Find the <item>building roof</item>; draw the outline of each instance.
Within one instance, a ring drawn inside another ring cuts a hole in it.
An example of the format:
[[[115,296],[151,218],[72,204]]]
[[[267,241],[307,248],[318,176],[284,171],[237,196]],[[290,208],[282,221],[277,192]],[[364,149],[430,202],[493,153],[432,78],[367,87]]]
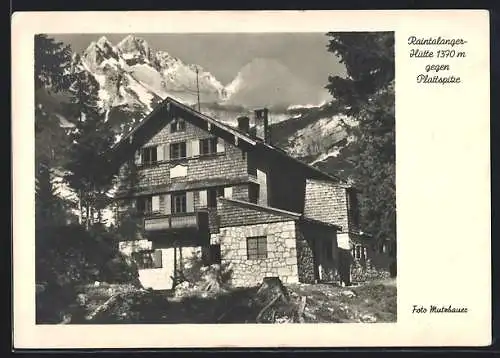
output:
[[[258,204],[240,200],[229,198],[220,197],[217,199],[224,201],[246,208],[255,210],[260,211],[268,212],[276,215],[281,216],[287,217],[291,219],[309,223],[314,224],[331,227],[336,229],[341,230],[340,226],[309,218],[300,213],[293,212],[273,207]]]
[[[259,148],[268,153],[279,156],[283,159],[293,162],[304,169],[312,173],[317,177],[328,181],[343,182],[340,178],[324,172],[317,168],[289,155],[283,150],[270,144],[266,143],[261,139],[227,125],[196,110],[170,97],[168,97],[162,102],[116,144],[111,148],[110,155],[113,162],[121,162],[124,158],[132,154],[145,140],[146,135],[141,135],[142,132],[152,134],[147,128],[162,114],[169,113],[173,110],[177,111],[182,111],[207,123],[207,125],[216,127],[219,131],[227,136],[232,136],[237,144],[240,140],[241,141],[252,147]],[[170,116],[166,116],[166,122],[162,121],[161,126],[167,123],[173,118]]]

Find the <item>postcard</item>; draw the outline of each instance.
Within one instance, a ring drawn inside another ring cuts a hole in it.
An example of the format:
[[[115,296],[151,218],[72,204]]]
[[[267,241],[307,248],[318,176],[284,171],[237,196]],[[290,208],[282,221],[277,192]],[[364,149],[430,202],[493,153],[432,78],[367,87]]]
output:
[[[58,12],[15,13],[12,18],[13,172],[13,272],[14,348],[202,348],[486,346],[491,343],[489,14],[486,10],[358,11]]]

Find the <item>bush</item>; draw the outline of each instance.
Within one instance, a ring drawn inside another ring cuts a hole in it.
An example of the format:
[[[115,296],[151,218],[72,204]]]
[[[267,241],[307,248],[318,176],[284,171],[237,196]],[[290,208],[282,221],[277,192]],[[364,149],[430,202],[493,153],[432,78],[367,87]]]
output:
[[[107,232],[104,227],[96,227],[88,231],[78,225],[67,225],[69,226],[46,227],[36,230],[36,283],[44,283],[44,289],[37,294],[37,317],[39,321],[49,322],[61,320],[61,312],[69,309],[76,301],[76,286],[97,281],[112,283],[128,283],[139,284],[137,267],[129,264],[124,256],[119,253],[118,248],[112,234]]]

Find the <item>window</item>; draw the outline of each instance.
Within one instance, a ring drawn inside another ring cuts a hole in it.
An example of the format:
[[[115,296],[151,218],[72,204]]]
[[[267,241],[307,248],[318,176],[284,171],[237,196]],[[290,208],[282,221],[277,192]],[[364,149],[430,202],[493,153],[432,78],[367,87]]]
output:
[[[348,202],[349,214],[348,212],[350,223],[354,229],[359,227],[359,204],[357,195],[355,191],[351,189],[347,193],[347,198]]]
[[[217,153],[217,138],[213,137],[215,138],[210,138],[202,139],[199,141],[200,149],[200,155],[208,155]]]
[[[153,210],[152,205],[152,197],[139,197],[137,200],[137,211],[142,214],[147,214],[152,213]]]
[[[170,144],[170,159],[179,159],[186,158],[186,143],[184,142],[178,142],[180,143],[176,143]]]
[[[137,211],[142,214],[150,214],[161,211],[160,210],[160,196],[151,196],[147,197],[140,197],[138,198],[136,203],[137,207]]]
[[[174,119],[170,126],[171,133],[180,132],[185,131],[186,127],[185,122],[183,119],[179,118],[178,119]]]
[[[150,165],[156,163],[157,161],[157,148],[155,147],[145,147],[147,148],[142,148],[142,164],[146,165]]]
[[[132,256],[138,267],[138,269],[147,269],[162,268],[162,251],[159,249],[155,250],[146,250],[132,253]]]
[[[257,174],[257,168],[256,161],[253,155],[249,155],[248,158],[247,164],[248,174],[250,174],[256,176]]]
[[[251,237],[247,238],[247,256],[248,260],[263,259],[267,258],[267,236],[259,236],[257,237]]]
[[[187,212],[187,202],[186,193],[184,192],[185,193],[180,193],[172,194],[172,204],[171,209],[172,207],[172,213],[183,213]]]
[[[259,184],[250,183],[248,188],[249,192],[249,200],[252,204],[253,203],[257,204],[259,199]]]
[[[208,190],[207,193],[207,207],[212,208],[216,208],[217,206],[217,197],[223,196],[224,195],[224,191],[222,187],[216,187],[218,188],[213,188]]]

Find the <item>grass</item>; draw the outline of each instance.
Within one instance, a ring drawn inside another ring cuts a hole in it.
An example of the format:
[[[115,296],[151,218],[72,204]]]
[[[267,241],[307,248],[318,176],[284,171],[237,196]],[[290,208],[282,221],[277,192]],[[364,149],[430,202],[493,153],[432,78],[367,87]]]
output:
[[[258,287],[250,288],[235,288],[226,292],[204,296],[196,295],[179,298],[175,298],[164,292],[145,291],[125,292],[104,312],[91,321],[74,323],[110,324],[141,323],[256,323],[256,318],[259,312],[265,304],[254,300]],[[287,286],[291,300],[291,304],[282,304],[275,307],[278,315],[293,316],[301,296],[306,296],[306,305],[304,313],[305,323],[381,322],[396,322],[396,288],[394,283],[389,281],[367,283],[361,286],[345,288],[329,284],[296,284]],[[102,302],[103,298],[99,296],[99,301]],[[96,305],[88,305],[94,309]]]

